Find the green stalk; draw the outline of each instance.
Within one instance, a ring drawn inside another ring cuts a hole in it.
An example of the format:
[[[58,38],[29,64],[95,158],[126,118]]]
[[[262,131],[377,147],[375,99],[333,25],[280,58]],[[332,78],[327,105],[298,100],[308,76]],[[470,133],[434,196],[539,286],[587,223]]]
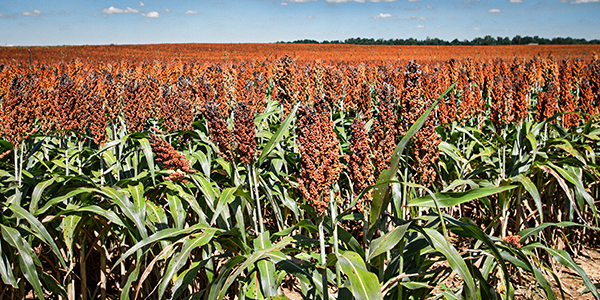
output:
[[[81,283],[80,288],[81,288],[80,292],[82,300],[87,300],[87,278],[86,265],[86,261],[85,256],[86,258],[85,245],[85,237],[81,243],[80,254],[80,269]]]
[[[65,175],[68,176],[69,176],[70,172],[69,171],[69,144],[68,146],[69,142],[67,139],[65,142]]]
[[[330,202],[331,216],[332,222],[333,240],[334,252],[337,257],[339,253],[338,243],[338,239],[337,220],[336,221],[337,215],[337,205],[335,199],[334,191],[330,189]],[[341,285],[340,271],[336,264],[335,270],[336,274],[336,280],[338,289]]]
[[[324,217],[319,215],[318,223],[318,227],[320,246],[320,251],[322,279],[323,293],[322,300],[328,300],[328,286],[327,271],[326,250],[325,245],[324,228],[323,230]]]
[[[405,245],[405,241],[404,236],[400,241],[398,250],[399,249],[401,249],[401,252],[399,258],[398,265],[398,269],[397,273],[399,274],[403,274],[403,268],[404,260],[403,253]],[[398,299],[401,300],[403,299],[403,287],[400,285],[398,285]]]
[[[256,173],[256,169],[254,165],[252,165],[251,168],[251,174],[252,178],[251,179],[254,183],[254,193],[256,204],[257,212],[259,227],[260,231],[258,232],[263,233],[264,231],[264,224],[262,214],[262,207],[260,201],[260,197],[258,191],[258,185]]]
[[[83,143],[83,142],[79,137],[77,138],[78,142],[78,152],[79,150],[78,157],[78,175],[82,175],[82,162],[81,158]]]
[[[17,181],[17,185],[15,187],[15,202],[20,205],[20,189],[21,181],[19,173],[19,150],[18,146],[14,146],[14,151],[13,149],[14,157],[15,181],[16,180]]]

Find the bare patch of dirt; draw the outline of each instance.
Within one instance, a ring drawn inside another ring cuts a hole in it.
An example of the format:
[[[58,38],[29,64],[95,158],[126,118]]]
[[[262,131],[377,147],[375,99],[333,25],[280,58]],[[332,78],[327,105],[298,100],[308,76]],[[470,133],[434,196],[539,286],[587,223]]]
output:
[[[592,293],[581,294],[586,288],[580,275],[575,271],[565,267],[560,264],[556,263],[553,266],[563,290],[565,299],[589,300],[594,299]],[[591,281],[597,286],[600,282],[600,249],[584,249],[574,260],[586,273]],[[537,291],[525,288],[522,288],[515,291],[515,299],[546,299],[544,295],[539,295],[544,292],[538,289]],[[547,277],[548,282],[552,284],[556,297],[561,299],[561,292],[556,281],[551,275]]]

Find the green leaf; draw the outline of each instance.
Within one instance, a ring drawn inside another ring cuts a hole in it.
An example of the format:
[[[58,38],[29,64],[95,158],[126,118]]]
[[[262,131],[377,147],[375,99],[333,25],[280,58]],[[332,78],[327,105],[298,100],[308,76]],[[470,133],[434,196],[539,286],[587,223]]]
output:
[[[184,270],[177,278],[173,284],[173,288],[172,289],[173,293],[171,297],[172,300],[179,299],[179,296],[186,290],[188,286],[196,277],[199,270],[205,266],[209,260],[205,259],[206,260],[197,261],[193,262],[188,269]]]
[[[227,188],[223,190],[220,196],[216,205],[215,212],[211,220],[210,224],[214,226],[215,222],[221,214],[227,205],[233,201],[235,197],[235,193],[238,188],[237,187],[235,188]]]
[[[129,295],[131,288],[132,283],[138,278],[139,272],[141,268],[142,264],[136,264],[135,269],[129,275],[125,284],[122,289],[122,294],[121,292],[120,300],[129,300],[133,299],[133,298],[129,296]]]
[[[61,263],[62,266],[66,268],[66,263],[57,246],[53,238],[49,233],[41,222],[25,209],[15,204],[12,204],[7,207],[16,215],[21,218],[26,219],[29,223],[33,231],[38,234],[42,241],[50,246],[54,253]]]
[[[377,276],[373,273],[369,272],[366,267],[364,262],[358,253],[350,251],[339,251],[342,253],[337,256],[340,267],[349,279],[354,298],[358,300],[370,300],[383,299],[383,298]]]
[[[516,188],[518,186],[502,186],[500,187],[486,187],[469,190],[464,192],[448,193],[435,193],[435,195],[440,207],[449,207],[467,202],[476,199],[485,197],[499,193]],[[435,204],[433,198],[429,195],[424,197],[409,199],[407,205],[408,206],[413,206],[435,208]]]
[[[282,123],[273,136],[267,143],[263,149],[258,159],[258,164],[259,166],[266,157],[276,146],[283,138],[286,133],[287,133],[290,126],[298,108],[298,104],[296,104],[292,110],[286,118]]]
[[[19,260],[20,267],[26,280],[33,286],[35,293],[40,300],[44,300],[44,295],[43,291],[35,265],[34,260],[31,255],[29,249],[26,248],[27,241],[24,240],[16,229],[0,224],[3,239],[7,241],[10,245],[16,248],[19,254],[18,256]]]
[[[151,176],[153,185],[156,185],[155,178],[155,170],[153,152],[151,147],[147,138],[144,137],[137,140],[139,143],[143,153],[146,159]],[[138,166],[133,166],[136,167]]]
[[[129,192],[131,196],[137,212],[139,213],[141,220],[145,219],[146,215],[146,202],[144,196],[144,187],[142,183],[140,183],[136,185],[129,185],[128,188]]]
[[[530,178],[521,174],[510,178],[513,182],[514,181],[520,182],[525,189],[532,197],[534,201],[539,213],[537,214],[540,218],[540,222],[543,222],[542,203],[541,198],[539,192],[537,188],[533,183]]]
[[[71,252],[72,254],[72,248],[74,237],[75,232],[78,224],[81,219],[81,216],[77,215],[69,215],[62,219],[62,221],[63,235],[65,243],[70,254]],[[72,256],[71,259],[75,259]]]
[[[423,230],[428,237],[432,247],[443,254],[451,267],[463,280],[466,286],[467,299],[477,299],[475,282],[465,262],[458,252],[442,234],[433,229],[427,228],[423,228]]]
[[[18,288],[17,283],[12,270],[13,270],[12,263],[13,262],[9,261],[8,257],[2,247],[2,243],[0,240],[0,274],[3,282],[7,284],[9,284],[15,288]]]
[[[185,222],[186,212],[184,209],[179,195],[172,192],[167,192],[167,201],[171,215],[174,221],[174,226],[179,229],[183,229]]]
[[[126,251],[115,263],[111,270],[118,266],[121,262],[134,253],[138,250],[143,248],[148,245],[160,241],[165,240],[180,239],[184,235],[189,235],[193,233],[198,230],[207,229],[209,228],[205,225],[201,224],[196,224],[188,228],[182,229],[170,228],[159,231],[144,239],[138,242],[133,246]]]
[[[159,293],[159,299],[162,299],[167,286],[172,280],[178,270],[182,268],[188,260],[191,251],[197,248],[205,245],[212,240],[214,235],[218,230],[214,228],[210,228],[195,236],[189,236],[184,242],[181,251],[174,257],[170,260],[169,264],[162,277],[162,279],[158,289]]]
[[[223,299],[225,296],[229,287],[234,281],[239,280],[239,277],[243,271],[253,264],[262,259],[269,258],[269,254],[272,252],[279,251],[291,243],[291,237],[286,237],[275,245],[263,250],[258,250],[246,257],[242,256],[236,256],[230,259],[224,271],[223,268],[211,290],[208,299],[214,300],[219,299]],[[230,273],[227,269],[228,268],[234,269],[236,270]]]
[[[147,231],[144,224],[139,212],[133,204],[129,201],[128,192],[124,190],[117,190],[111,187],[104,186],[100,188],[100,192],[103,194],[120,208],[126,217],[133,221],[136,226],[141,238],[147,238]]]
[[[42,214],[55,205],[64,201],[68,199],[84,193],[90,193],[97,192],[98,190],[94,188],[80,188],[71,191],[64,195],[50,199],[43,207],[38,210],[36,210],[35,215],[37,216]]]
[[[392,249],[403,239],[407,229],[412,224],[412,220],[400,226],[395,228],[391,231],[384,235],[372,241],[369,248],[367,259],[368,262],[379,255],[384,253]]]
[[[565,227],[570,226],[579,226],[588,228],[596,231],[600,231],[600,228],[590,226],[582,224],[572,222],[564,221],[566,222],[552,223],[543,223],[533,228],[528,228],[521,231],[517,234],[520,236],[520,243],[524,244],[527,238],[531,236],[536,235],[543,230],[548,227],[553,226]]]
[[[29,211],[34,215],[36,215],[36,211],[38,208],[39,201],[40,201],[45,189],[49,186],[53,184],[58,178],[58,175],[47,180],[41,182],[36,185],[32,194],[31,199],[31,203],[29,207]]]
[[[265,260],[261,260],[257,262],[257,266],[259,270],[260,281],[262,288],[264,297],[277,296],[276,277],[275,267],[272,261]],[[266,249],[271,246],[268,230],[259,235],[254,241],[254,245],[255,249]]]

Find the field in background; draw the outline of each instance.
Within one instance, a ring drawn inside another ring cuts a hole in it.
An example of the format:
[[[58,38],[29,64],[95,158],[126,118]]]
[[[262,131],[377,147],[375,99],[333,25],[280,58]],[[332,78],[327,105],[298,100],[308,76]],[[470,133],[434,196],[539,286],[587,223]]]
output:
[[[27,63],[29,59],[29,49],[33,63],[49,63],[68,62],[74,59],[81,59],[98,63],[102,62],[106,63],[122,61],[150,61],[159,60],[163,62],[178,60],[191,60],[215,62],[223,61],[238,62],[249,60],[274,60],[286,54],[297,60],[309,61],[320,60],[363,62],[374,61],[384,62],[398,60],[442,60],[470,58],[487,60],[498,58],[509,60],[515,57],[525,59],[536,57],[546,57],[551,54],[559,59],[579,57],[586,60],[592,59],[593,55],[600,53],[600,45],[525,45],[501,46],[371,46],[336,44],[326,45],[304,44],[157,44],[155,45],[125,45],[79,46],[25,47],[0,47],[0,63]]]
[[[598,247],[598,200],[600,196],[600,63],[597,46],[522,46],[442,47],[262,44],[258,45],[183,44],[163,45],[0,48],[0,298],[105,299],[219,299],[226,298],[260,299],[295,295],[304,298],[408,299],[434,297],[477,299],[559,297],[562,290],[557,264],[567,267],[588,289],[587,296],[599,299],[596,272],[591,279],[573,260],[585,247]]]

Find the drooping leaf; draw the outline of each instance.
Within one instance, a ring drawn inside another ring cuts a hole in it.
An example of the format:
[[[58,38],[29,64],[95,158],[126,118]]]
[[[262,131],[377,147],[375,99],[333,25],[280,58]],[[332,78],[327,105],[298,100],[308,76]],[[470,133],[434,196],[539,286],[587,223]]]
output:
[[[33,286],[35,293],[40,300],[44,300],[44,295],[32,254],[34,255],[30,249],[26,249],[27,242],[21,236],[18,230],[4,225],[0,223],[2,235],[2,238],[15,248],[16,248],[19,254],[18,258],[20,267],[26,280]]]
[[[372,300],[383,299],[383,296],[381,292],[379,283],[376,274],[369,272],[366,267],[364,262],[358,253],[350,251],[341,251],[337,258],[340,266],[345,275],[348,277],[352,290],[354,298],[358,300]]]
[[[427,228],[423,228],[424,231],[432,244],[432,247],[443,254],[452,268],[463,280],[465,284],[467,299],[477,299],[475,282],[465,262],[458,252],[442,234],[433,229]]]
[[[449,207],[467,202],[473,200],[489,196],[509,190],[516,188],[518,186],[502,186],[500,187],[485,187],[469,190],[464,192],[446,193],[434,193],[437,199],[440,207]],[[407,206],[411,206],[435,208],[435,204],[433,198],[428,195],[423,197],[410,199],[408,201]]]
[[[258,159],[258,164],[259,166],[267,156],[277,145],[281,141],[291,125],[294,118],[299,104],[296,104],[292,110],[269,141],[267,143],[262,150]]]

